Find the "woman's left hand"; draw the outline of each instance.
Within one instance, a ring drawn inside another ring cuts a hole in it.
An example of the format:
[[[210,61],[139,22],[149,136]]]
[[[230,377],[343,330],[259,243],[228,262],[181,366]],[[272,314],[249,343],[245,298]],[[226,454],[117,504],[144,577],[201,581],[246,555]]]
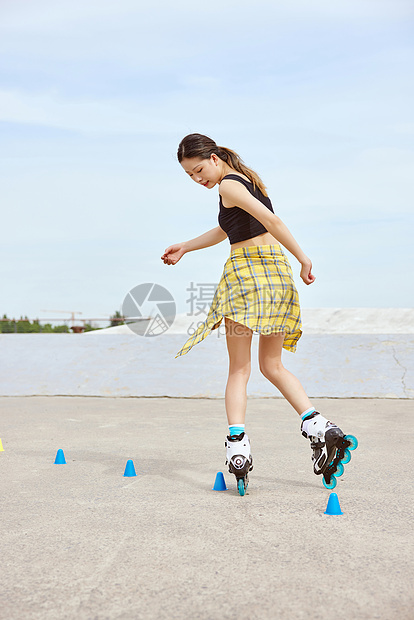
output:
[[[314,282],[316,278],[315,277],[311,272],[312,268],[312,264],[310,260],[308,258],[306,261],[302,263],[302,267],[301,269],[300,276],[304,282],[304,283],[308,285]]]

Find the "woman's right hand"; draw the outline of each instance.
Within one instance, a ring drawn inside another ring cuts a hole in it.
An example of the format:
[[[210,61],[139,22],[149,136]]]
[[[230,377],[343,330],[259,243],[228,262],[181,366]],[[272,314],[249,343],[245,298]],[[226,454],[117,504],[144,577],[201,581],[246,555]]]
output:
[[[179,261],[186,251],[184,242],[181,242],[168,247],[165,251],[161,258],[165,264],[174,265]]]
[[[312,268],[312,264],[310,260],[306,256],[306,259],[300,264],[302,265],[300,275],[305,284],[309,285],[315,281],[315,276],[311,273]]]

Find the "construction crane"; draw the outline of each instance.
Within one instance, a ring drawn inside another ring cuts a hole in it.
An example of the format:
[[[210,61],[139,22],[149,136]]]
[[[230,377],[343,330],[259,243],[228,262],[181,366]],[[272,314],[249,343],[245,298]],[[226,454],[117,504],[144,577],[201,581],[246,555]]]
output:
[[[71,314],[72,327],[74,325],[75,319],[75,314],[83,314],[82,312],[72,311],[67,311],[45,310],[41,310],[41,312],[51,312],[60,313]]]

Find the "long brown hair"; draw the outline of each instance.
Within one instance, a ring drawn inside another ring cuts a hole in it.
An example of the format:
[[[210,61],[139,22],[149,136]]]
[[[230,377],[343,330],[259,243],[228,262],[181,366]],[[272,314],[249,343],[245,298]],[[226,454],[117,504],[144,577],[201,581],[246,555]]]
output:
[[[189,158],[198,157],[202,159],[210,159],[211,155],[215,154],[223,161],[236,171],[246,176],[252,182],[254,187],[258,187],[265,197],[267,196],[266,187],[257,173],[245,165],[243,161],[236,152],[226,147],[219,146],[209,137],[198,133],[190,134],[183,138],[178,147],[177,157],[180,164],[184,158]]]

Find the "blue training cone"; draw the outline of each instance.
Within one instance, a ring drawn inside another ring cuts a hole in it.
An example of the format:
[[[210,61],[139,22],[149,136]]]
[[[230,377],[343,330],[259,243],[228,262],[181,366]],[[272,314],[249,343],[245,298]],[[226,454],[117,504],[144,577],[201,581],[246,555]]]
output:
[[[324,514],[333,515],[342,515],[343,513],[340,506],[337,494],[335,493],[331,493],[329,497],[329,498],[326,510]]]
[[[223,473],[219,471],[216,475],[214,486],[212,490],[219,491],[226,491],[227,489]]]
[[[63,450],[62,449],[58,449],[55,460],[54,464],[66,464],[66,462]]]
[[[124,477],[131,477],[136,476],[136,474],[134,464],[132,460],[128,460],[126,464],[124,475]]]

